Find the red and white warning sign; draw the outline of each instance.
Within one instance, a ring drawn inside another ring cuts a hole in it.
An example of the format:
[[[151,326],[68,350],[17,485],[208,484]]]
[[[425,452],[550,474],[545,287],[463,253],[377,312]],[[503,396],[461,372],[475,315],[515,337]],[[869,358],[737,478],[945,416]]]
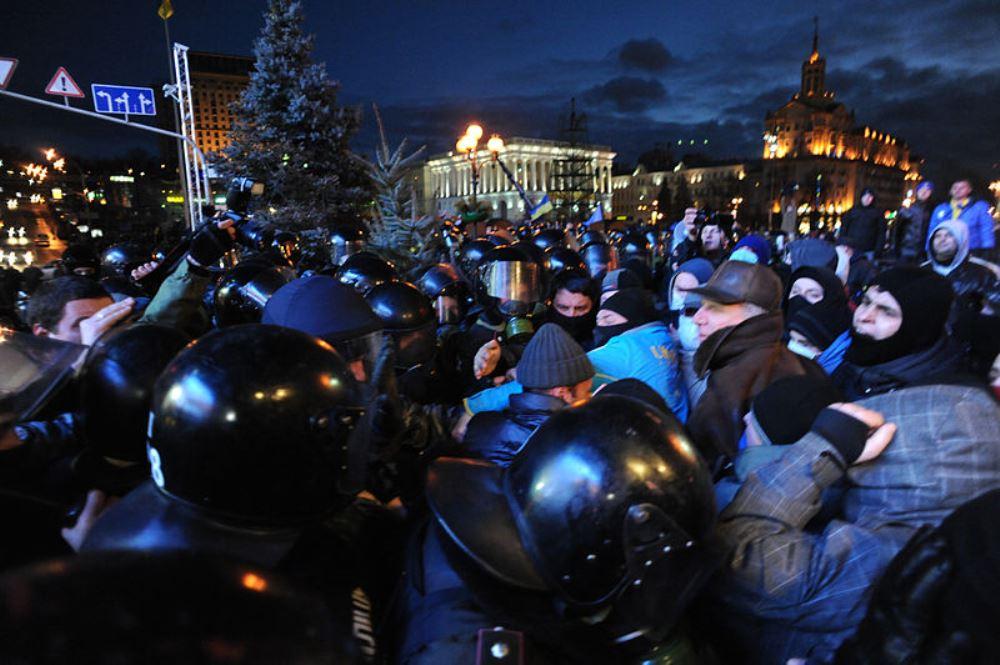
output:
[[[64,67],[59,68],[44,91],[48,94],[68,97],[83,98],[85,96],[82,90],[76,83]]]
[[[0,89],[5,89],[9,82],[18,63],[18,59],[4,57],[0,57]]]

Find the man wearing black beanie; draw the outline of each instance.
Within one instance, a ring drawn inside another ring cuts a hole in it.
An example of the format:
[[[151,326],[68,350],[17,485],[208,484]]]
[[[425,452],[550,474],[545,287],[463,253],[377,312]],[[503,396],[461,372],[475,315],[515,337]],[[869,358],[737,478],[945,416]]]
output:
[[[911,266],[897,266],[878,275],[871,283],[853,317],[852,340],[843,362],[833,374],[834,381],[849,401],[886,392],[946,375],[958,373],[962,368],[961,352],[944,333],[954,293],[948,281],[930,270]]]

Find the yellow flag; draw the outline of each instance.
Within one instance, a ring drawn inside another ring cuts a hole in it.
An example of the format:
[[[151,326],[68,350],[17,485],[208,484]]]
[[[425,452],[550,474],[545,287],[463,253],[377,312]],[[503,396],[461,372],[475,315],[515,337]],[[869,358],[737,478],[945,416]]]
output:
[[[161,19],[166,20],[173,16],[174,12],[171,0],[162,0],[162,1],[157,11],[158,14]]]

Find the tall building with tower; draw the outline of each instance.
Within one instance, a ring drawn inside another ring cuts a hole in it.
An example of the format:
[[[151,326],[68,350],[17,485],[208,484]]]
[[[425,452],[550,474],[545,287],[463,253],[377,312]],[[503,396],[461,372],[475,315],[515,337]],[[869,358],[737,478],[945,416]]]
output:
[[[880,207],[891,209],[898,208],[904,197],[908,182],[918,179],[919,160],[913,157],[905,140],[882,130],[856,123],[854,112],[835,99],[835,93],[826,87],[826,59],[820,54],[818,20],[814,30],[811,52],[802,64],[800,89],[782,106],[765,116],[762,152],[765,179],[772,208],[775,214],[790,203],[820,228],[836,225],[841,213],[854,205],[862,188],[869,187],[875,191]]]

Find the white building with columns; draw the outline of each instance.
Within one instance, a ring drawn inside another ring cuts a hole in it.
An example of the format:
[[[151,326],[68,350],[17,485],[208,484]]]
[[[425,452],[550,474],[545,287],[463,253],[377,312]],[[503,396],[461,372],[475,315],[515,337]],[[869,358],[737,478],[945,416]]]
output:
[[[565,159],[588,159],[590,163],[587,173],[591,174],[593,190],[597,193],[606,214],[611,213],[612,195],[612,162],[616,155],[609,147],[594,145],[571,146],[565,142],[516,137],[511,137],[499,157],[522,186],[533,205],[537,204],[546,193],[559,191],[573,185],[559,181],[557,161]],[[430,209],[429,213],[454,213],[456,203],[473,195],[472,165],[465,155],[451,151],[430,158],[423,168],[424,199]],[[477,199],[489,202],[493,207],[493,215],[514,220],[524,216],[524,204],[516,190],[488,151],[484,149],[479,151],[477,159],[480,166]],[[557,209],[561,202],[554,193],[549,199]]]

